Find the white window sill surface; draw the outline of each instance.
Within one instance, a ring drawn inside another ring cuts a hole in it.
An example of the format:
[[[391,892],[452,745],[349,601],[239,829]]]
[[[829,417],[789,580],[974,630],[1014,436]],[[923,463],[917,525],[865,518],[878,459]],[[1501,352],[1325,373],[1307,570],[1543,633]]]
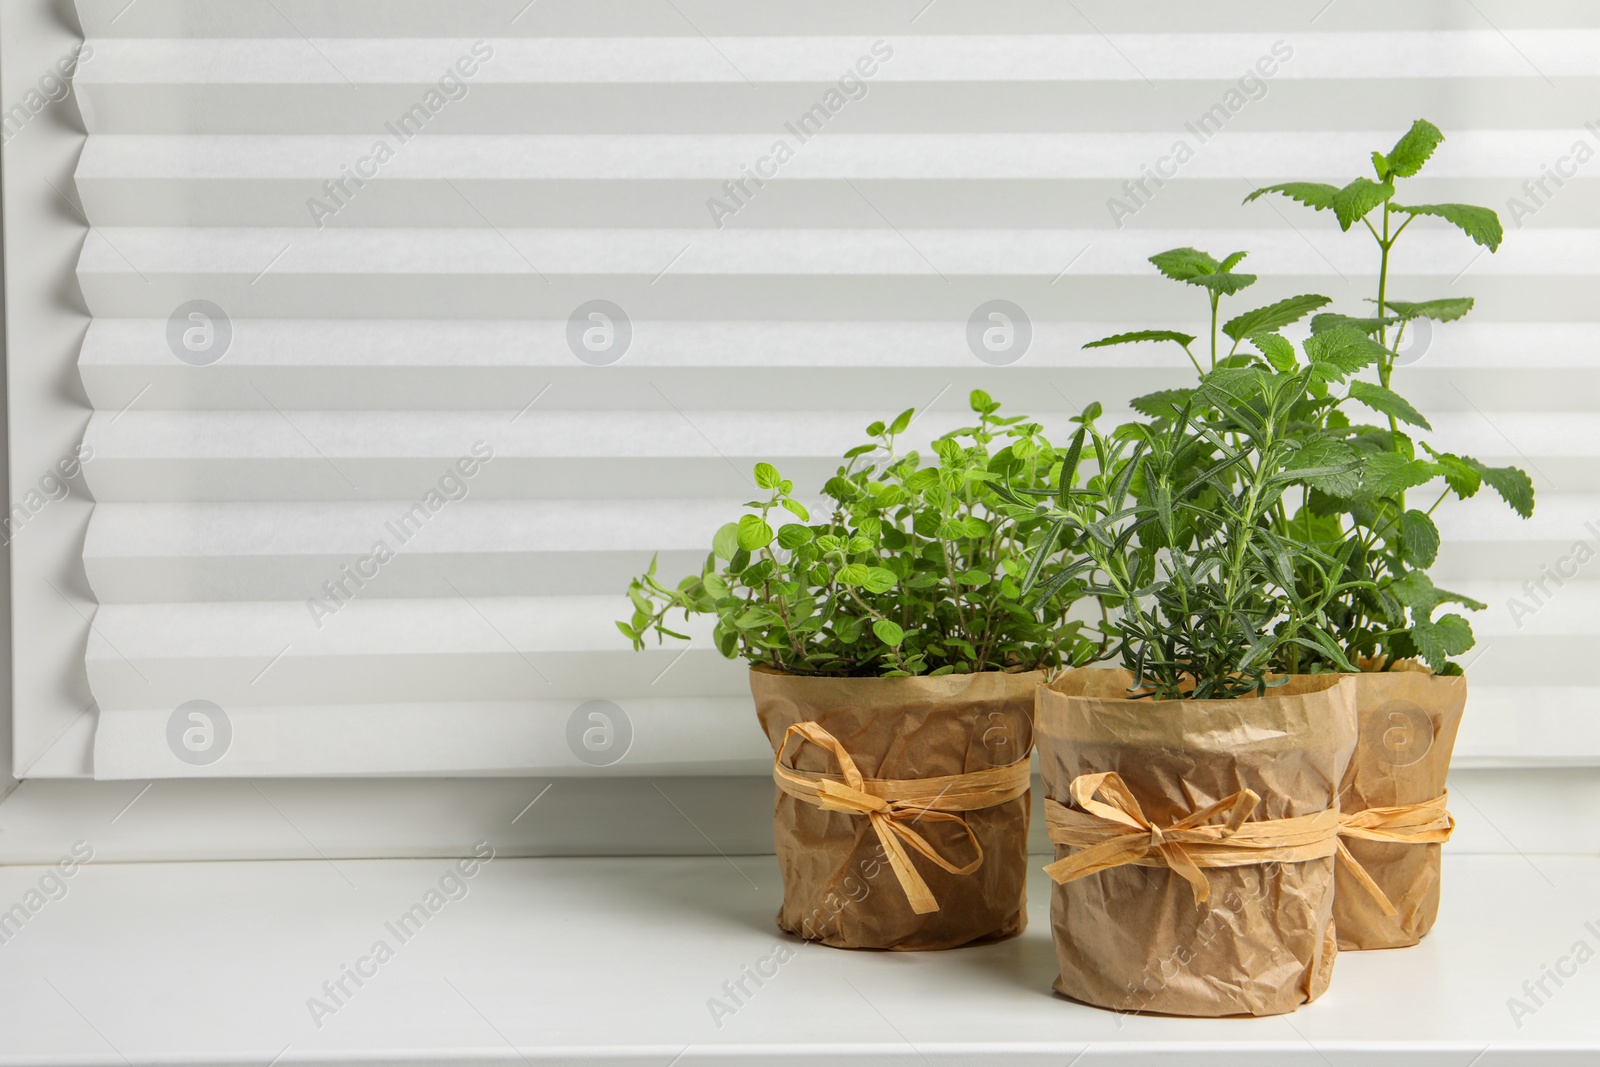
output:
[[[786,938],[772,925],[781,885],[773,857],[494,859],[455,888],[448,859],[86,865],[0,946],[0,1064],[615,1064],[870,1063],[940,1065],[1038,1064],[1337,1065],[1423,1064],[1456,1067],[1600,1062],[1600,960],[1570,958],[1578,942],[1600,951],[1600,856],[1446,855],[1443,913],[1433,934],[1413,950],[1341,954],[1330,993],[1291,1017],[1212,1020],[1117,1016],[1053,996],[1048,881],[1034,867],[1027,933],[1009,942],[946,952],[906,954],[839,951]],[[1549,966],[1574,972],[1517,1025],[1507,1003]],[[0,868],[0,909],[24,900],[49,868]],[[780,947],[793,954],[736,1006],[727,989]],[[393,957],[360,965],[372,975],[333,998],[325,989],[382,941]],[[418,903],[438,909],[403,941],[390,924]],[[442,878],[459,899],[427,898]],[[713,1018],[713,997],[734,1010]],[[326,1005],[314,1020],[311,997]]]

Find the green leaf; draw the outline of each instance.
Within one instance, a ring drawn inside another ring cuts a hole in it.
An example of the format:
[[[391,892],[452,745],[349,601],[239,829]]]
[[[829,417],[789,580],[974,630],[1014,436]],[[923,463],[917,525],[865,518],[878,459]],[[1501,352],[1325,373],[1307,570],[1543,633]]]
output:
[[[803,521],[809,521],[810,517],[808,510],[801,504],[797,501],[791,498],[786,498],[781,501],[783,507],[798,517]]]
[[[1412,460],[1397,453],[1386,452],[1368,456],[1363,473],[1362,490],[1374,497],[1383,498],[1392,496],[1414,486],[1424,484],[1438,474],[1437,468],[1433,464],[1423,461]]]
[[[1438,217],[1462,230],[1476,243],[1492,252],[1496,251],[1503,239],[1503,229],[1496,213],[1491,209],[1472,205],[1456,204],[1444,204],[1409,206],[1393,204],[1392,209],[1412,216],[1423,215]]]
[[[1389,173],[1399,177],[1410,177],[1418,173],[1435,149],[1446,138],[1438,128],[1426,120],[1416,119],[1412,126],[1399,140],[1385,158]]]
[[[1431,425],[1411,404],[1398,394],[1383,386],[1361,380],[1351,381],[1348,392],[1349,397],[1374,410],[1408,424],[1431,430]]]
[[[1343,328],[1353,328],[1367,335],[1375,334],[1384,327],[1398,323],[1400,319],[1395,316],[1385,316],[1381,318],[1360,318],[1334,313],[1323,313],[1313,317],[1310,326],[1312,334],[1320,334]]]
[[[1189,282],[1198,277],[1215,274],[1220,268],[1220,263],[1210,255],[1188,246],[1152,255],[1148,259],[1164,276],[1177,281]]]
[[[1322,210],[1332,208],[1339,189],[1331,184],[1305,182],[1287,182],[1256,189],[1247,196],[1243,202],[1247,204],[1265,194],[1278,193],[1316,210]]]
[[[1203,398],[1214,403],[1219,400],[1229,404],[1250,400],[1260,395],[1263,383],[1264,372],[1257,368],[1220,368],[1209,373],[1203,381],[1199,391]]]
[[[1464,298],[1445,298],[1419,302],[1386,301],[1384,309],[1394,312],[1399,319],[1406,321],[1421,318],[1444,322],[1456,320],[1466,315],[1474,306],[1475,300],[1469,296]]]
[[[836,575],[837,582],[851,588],[863,586],[870,577],[870,569],[866,564],[854,563],[840,568]]]
[[[1425,444],[1438,465],[1450,488],[1461,499],[1466,499],[1475,495],[1481,486],[1482,476],[1471,462],[1453,454],[1436,452]]]
[[[1325,332],[1311,335],[1302,346],[1312,367],[1313,375],[1317,380],[1327,382],[1342,382],[1349,376],[1377,361],[1387,350],[1357,329],[1345,326]]]
[[[1085,349],[1132,343],[1173,341],[1186,347],[1194,342],[1195,337],[1177,331],[1150,329],[1116,334],[1084,344]]]
[[[1457,603],[1474,610],[1484,610],[1487,605],[1471,598],[1435,587],[1430,578],[1423,571],[1411,571],[1392,583],[1391,590],[1400,603],[1412,609],[1416,617],[1428,618],[1438,605],[1446,603]]]
[[[1417,509],[1409,509],[1401,516],[1401,536],[1404,561],[1410,565],[1422,568],[1430,567],[1435,562],[1440,544],[1440,536],[1435,524],[1427,514]]]
[[[1293,345],[1288,341],[1276,333],[1256,333],[1251,335],[1250,339],[1275,370],[1281,373],[1294,373],[1299,366]]]
[[[1129,404],[1133,409],[1151,418],[1177,417],[1193,395],[1194,389],[1172,389],[1160,391],[1133,399]]]
[[[1223,332],[1236,342],[1247,336],[1260,332],[1275,332],[1298,321],[1307,314],[1329,303],[1329,298],[1313,294],[1306,294],[1286,298],[1265,306],[1246,312],[1222,325]]]
[[[763,462],[755,464],[754,475],[757,486],[764,489],[772,489],[779,485],[781,478],[776,468],[768,463]]]
[[[1351,498],[1359,492],[1361,460],[1354,449],[1343,441],[1330,437],[1316,437],[1309,440],[1285,461],[1284,470],[1314,488],[1340,498]]]
[[[904,640],[904,632],[900,626],[888,619],[878,619],[873,622],[872,627],[874,634],[886,645],[892,648],[898,648]]]
[[[740,529],[737,523],[727,523],[719,528],[713,538],[713,551],[716,557],[725,560],[730,560],[740,547]]]
[[[1218,295],[1232,295],[1255,283],[1258,279],[1256,275],[1241,273],[1223,273],[1219,273],[1194,279],[1189,283],[1205,288]]]
[[[1363,218],[1375,208],[1393,196],[1395,192],[1393,185],[1387,182],[1379,183],[1360,176],[1335,193],[1331,205],[1337,217],[1342,230],[1348,231],[1352,225]]]
[[[745,515],[740,518],[737,529],[737,545],[747,551],[754,551],[771,543],[774,535],[772,527],[760,517],[756,515]]]
[[[875,594],[885,593],[894,588],[898,582],[898,577],[894,572],[883,567],[869,567],[866,579],[863,584],[868,591]]]
[[[1426,618],[1416,620],[1412,626],[1411,635],[1424,662],[1436,672],[1442,670],[1448,657],[1463,654],[1474,646],[1475,638],[1470,625],[1466,619],[1451,612],[1434,621]]]
[[[970,569],[957,574],[957,582],[962,585],[976,588],[986,585],[991,579],[991,575],[987,572],[977,569]]]
[[[905,432],[913,418],[915,409],[906,409],[897,416],[890,425],[888,429],[889,433],[895,435]]]
[[[791,551],[811,542],[815,536],[807,526],[795,523],[791,523],[783,526],[778,530],[777,539],[781,547]]]
[[[1491,486],[1518,515],[1524,518],[1530,517],[1534,509],[1535,493],[1531,479],[1527,473],[1513,466],[1491,468],[1470,457],[1462,457],[1463,461],[1478,473],[1484,482]]]

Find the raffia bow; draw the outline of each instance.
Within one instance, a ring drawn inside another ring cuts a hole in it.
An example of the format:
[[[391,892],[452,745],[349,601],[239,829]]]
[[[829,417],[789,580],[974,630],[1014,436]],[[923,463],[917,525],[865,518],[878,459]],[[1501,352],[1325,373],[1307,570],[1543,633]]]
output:
[[[853,758],[838,740],[814,720],[789,726],[776,752],[773,772],[776,785],[789,795],[827,811],[836,811],[868,818],[886,854],[890,866],[916,914],[937,912],[940,908],[925,880],[912,864],[908,847],[950,874],[967,875],[979,869],[983,859],[982,846],[966,821],[954,813],[992,807],[1024,795],[1029,787],[1029,758],[1001,767],[945,776],[915,779],[870,779],[862,776]],[[967,835],[975,857],[960,867],[946,859],[912,827],[921,820],[956,823]],[[800,771],[783,764],[785,754],[794,735],[826,750],[839,762],[839,776]]]
[[[1333,809],[1303,817],[1247,822],[1261,799],[1253,790],[1243,789],[1161,828],[1151,822],[1118,773],[1106,772],[1075,777],[1068,790],[1079,811],[1046,797],[1047,831],[1052,842],[1077,850],[1044,868],[1059,885],[1111,868],[1130,864],[1168,867],[1190,884],[1196,904],[1208,901],[1211,889],[1202,868],[1239,866],[1271,862],[1299,862],[1334,855],[1340,815]]]
[[[1447,811],[1447,792],[1431,800],[1414,804],[1372,808],[1341,815],[1339,829],[1338,856],[1345,868],[1375,900],[1384,915],[1394,917],[1397,909],[1371,876],[1349,850],[1342,839],[1347,838],[1405,844],[1438,844],[1449,840],[1456,822]]]

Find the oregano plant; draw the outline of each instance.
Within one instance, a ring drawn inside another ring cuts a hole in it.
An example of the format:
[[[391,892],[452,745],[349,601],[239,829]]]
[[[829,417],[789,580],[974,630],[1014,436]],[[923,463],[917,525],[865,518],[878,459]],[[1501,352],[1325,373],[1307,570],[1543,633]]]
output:
[[[847,451],[836,472],[821,489],[827,514],[815,517],[772,464],[756,464],[753,480],[764,495],[745,504],[746,512],[718,529],[701,571],[668,585],[657,576],[655,563],[628,588],[634,613],[616,625],[638,650],[648,637],[688,639],[670,620],[679,613],[713,617],[713,641],[724,656],[803,675],[896,676],[1023,670],[1087,662],[1099,645],[1068,612],[1082,595],[1081,581],[1054,579],[1064,565],[1056,564],[1041,575],[1051,584],[1050,596],[1023,602],[1022,589],[1030,550],[1048,526],[1041,517],[1006,523],[995,487],[1006,482],[1030,488],[1049,487],[1060,458],[1037,422],[1000,414],[1000,404],[979,390],[969,400],[977,423],[938,437],[929,455],[898,446],[914,420],[914,410],[866,427],[868,441]]]

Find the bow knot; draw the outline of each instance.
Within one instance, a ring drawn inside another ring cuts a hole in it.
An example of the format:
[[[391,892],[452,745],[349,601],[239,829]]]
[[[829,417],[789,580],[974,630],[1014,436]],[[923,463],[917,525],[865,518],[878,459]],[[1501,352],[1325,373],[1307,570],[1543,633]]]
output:
[[[1075,850],[1044,868],[1059,885],[1125,864],[1168,867],[1190,884],[1196,904],[1208,901],[1211,887],[1201,868],[1246,865],[1275,860],[1297,862],[1333,855],[1337,842],[1338,812],[1332,809],[1309,816],[1245,823],[1260,802],[1259,794],[1245,788],[1162,827],[1152,822],[1120,776],[1113,771],[1076,777],[1068,789],[1077,811],[1048,797],[1045,803],[1050,840]]]
[[[911,862],[908,847],[950,874],[967,875],[977,870],[983,861],[982,847],[968,823],[954,812],[991,807],[1025,795],[1029,785],[1029,758],[1002,767],[925,779],[866,779],[843,744],[817,722],[810,721],[789,725],[775,754],[774,777],[779,788],[800,800],[826,810],[867,817],[883,848],[887,859],[915,914],[928,914],[940,908],[926,882]],[[965,833],[975,857],[960,867],[943,857],[913,826],[922,820],[953,823]],[[798,771],[782,762],[792,736],[824,748],[836,758],[840,772],[837,777]]]

